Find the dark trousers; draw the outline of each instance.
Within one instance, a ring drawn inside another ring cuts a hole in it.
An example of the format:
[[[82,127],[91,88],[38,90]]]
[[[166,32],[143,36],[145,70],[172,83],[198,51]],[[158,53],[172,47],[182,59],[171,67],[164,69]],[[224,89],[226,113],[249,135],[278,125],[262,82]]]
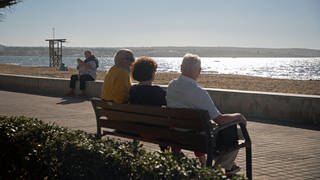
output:
[[[94,79],[88,74],[81,75],[79,79],[79,75],[75,75],[77,74],[71,76],[70,84],[70,88],[74,89],[76,84],[76,81],[79,80],[80,82],[80,90],[85,90],[85,82],[88,81],[94,81]]]
[[[217,144],[217,148],[220,150],[227,150],[237,145],[238,143],[238,136],[237,127],[238,126],[234,125],[223,130],[218,133]]]

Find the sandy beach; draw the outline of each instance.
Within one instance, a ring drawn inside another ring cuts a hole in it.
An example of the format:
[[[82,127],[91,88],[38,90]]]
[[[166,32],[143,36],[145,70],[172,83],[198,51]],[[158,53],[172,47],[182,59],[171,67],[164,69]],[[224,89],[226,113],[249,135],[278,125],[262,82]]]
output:
[[[257,77],[249,76],[237,75],[215,74],[201,74],[201,75],[198,81],[201,86],[209,88],[233,89],[242,90],[260,91],[271,92],[292,93],[297,94],[320,95],[320,80],[297,80],[277,79]],[[12,74],[25,75],[40,76],[49,77],[70,78],[71,75],[77,73],[76,69],[71,69],[68,71],[59,71],[55,68],[43,67],[27,67],[23,66],[11,65],[0,64],[0,73]],[[166,85],[173,79],[178,77],[180,75],[177,73],[157,73],[154,83],[157,84]],[[97,78],[99,80],[103,80],[106,72],[104,71],[99,71]]]

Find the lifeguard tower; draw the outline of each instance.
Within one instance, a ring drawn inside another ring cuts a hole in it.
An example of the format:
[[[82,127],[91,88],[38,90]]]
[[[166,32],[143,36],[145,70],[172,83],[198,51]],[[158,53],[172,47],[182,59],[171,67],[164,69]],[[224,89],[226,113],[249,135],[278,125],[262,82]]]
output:
[[[66,39],[48,39],[45,41],[49,41],[49,63],[50,67],[57,67],[59,68],[62,63],[62,43],[66,42]]]

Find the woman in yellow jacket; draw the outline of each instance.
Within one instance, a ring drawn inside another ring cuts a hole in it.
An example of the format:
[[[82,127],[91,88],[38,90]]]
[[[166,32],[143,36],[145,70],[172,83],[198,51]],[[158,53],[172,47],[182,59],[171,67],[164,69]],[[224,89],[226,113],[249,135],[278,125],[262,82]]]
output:
[[[107,74],[106,74],[102,88],[101,94],[101,98],[106,101],[110,101],[114,103],[120,104],[127,103],[128,101],[130,88],[131,86],[130,71],[130,67],[135,60],[134,56],[132,51],[128,49],[120,49],[116,54],[114,58],[115,65],[111,67]]]

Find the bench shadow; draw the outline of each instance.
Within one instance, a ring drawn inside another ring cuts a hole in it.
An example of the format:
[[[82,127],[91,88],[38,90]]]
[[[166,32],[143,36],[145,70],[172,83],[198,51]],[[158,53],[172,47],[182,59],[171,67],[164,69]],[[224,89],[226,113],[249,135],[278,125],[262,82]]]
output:
[[[70,97],[61,97],[61,102],[55,103],[61,105],[73,104],[77,103],[81,103],[88,100],[88,98],[84,98]]]

